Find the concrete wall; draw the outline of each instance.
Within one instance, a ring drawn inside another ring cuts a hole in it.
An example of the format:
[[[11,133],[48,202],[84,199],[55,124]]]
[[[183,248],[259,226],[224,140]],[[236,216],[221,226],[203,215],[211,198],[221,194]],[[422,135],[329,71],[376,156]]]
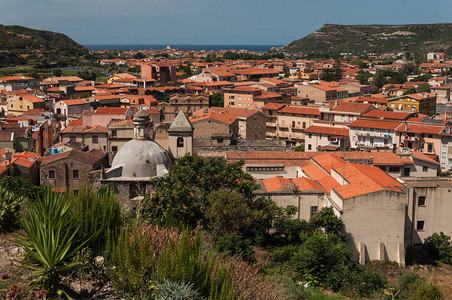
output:
[[[430,178],[434,181],[415,180],[407,183],[408,187],[407,204],[407,223],[405,236],[407,245],[413,245],[423,243],[426,238],[434,233],[444,232],[447,236],[452,236],[452,220],[451,216],[452,206],[452,181],[447,180],[442,183],[436,178]],[[418,221],[423,221],[424,225],[423,229],[417,229]],[[420,206],[419,197],[425,197],[425,204]]]
[[[344,222],[349,239],[349,243],[355,260],[364,263],[371,260],[384,260],[395,261],[403,265],[405,264],[404,243],[405,211],[405,201],[406,197],[405,193],[401,193],[386,191],[380,191],[353,198],[344,199],[343,204],[342,219]]]

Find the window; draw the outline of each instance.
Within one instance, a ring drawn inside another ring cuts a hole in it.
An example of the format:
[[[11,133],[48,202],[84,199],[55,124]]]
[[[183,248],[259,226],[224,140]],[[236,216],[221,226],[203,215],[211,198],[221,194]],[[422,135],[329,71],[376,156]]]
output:
[[[423,166],[423,172],[428,172],[428,167],[427,166]]]
[[[294,121],[292,121],[292,127],[295,127],[296,126],[296,122]]]
[[[433,144],[429,143],[428,146],[428,150],[426,151],[430,152],[433,152]]]
[[[79,174],[78,170],[73,170],[73,179],[78,179],[79,175]]]
[[[426,206],[426,196],[419,196],[418,199],[418,206]]]
[[[312,150],[312,145],[310,144],[308,144],[308,150]]]
[[[177,140],[177,147],[179,148],[184,147],[184,141],[182,137],[178,137]]]
[[[117,152],[118,150],[118,146],[112,146],[112,152]]]
[[[97,144],[98,142],[98,136],[97,135],[93,135],[92,138],[92,142],[93,144]]]
[[[117,130],[111,130],[111,136],[113,137],[117,137]]]
[[[306,122],[303,122],[303,129],[307,128],[306,127]]]
[[[400,167],[398,166],[390,166],[389,168],[389,172],[400,172]]]
[[[49,179],[55,179],[55,170],[49,170]]]
[[[308,138],[312,138],[312,134],[308,134]]]
[[[314,217],[317,213],[318,210],[318,206],[311,206],[310,209],[310,218]]]
[[[416,227],[418,231],[424,230],[425,228],[425,221],[417,221]]]

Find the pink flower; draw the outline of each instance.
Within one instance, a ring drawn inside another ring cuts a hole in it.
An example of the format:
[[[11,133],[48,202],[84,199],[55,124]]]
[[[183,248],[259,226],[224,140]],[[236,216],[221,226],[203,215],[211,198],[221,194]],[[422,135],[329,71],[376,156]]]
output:
[[[8,291],[6,295],[7,298],[13,298],[14,296],[15,295],[13,291]]]
[[[7,279],[8,277],[8,273],[2,273],[1,275],[1,279]]]

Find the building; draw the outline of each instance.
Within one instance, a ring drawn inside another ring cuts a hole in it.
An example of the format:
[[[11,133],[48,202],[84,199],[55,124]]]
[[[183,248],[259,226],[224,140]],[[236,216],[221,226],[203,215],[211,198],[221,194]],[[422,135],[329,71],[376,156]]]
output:
[[[105,172],[100,179],[102,184],[115,183],[118,187],[118,198],[120,199],[122,207],[128,210],[132,209],[135,205],[144,195],[152,190],[152,187],[149,180],[151,177],[162,176],[168,173],[169,168],[172,164],[172,160],[165,150],[158,144],[150,138],[148,129],[150,125],[149,115],[141,110],[133,116],[134,135],[133,139],[123,145],[114,158],[112,163],[112,167]]]
[[[255,109],[235,108],[229,107],[225,108],[219,107],[212,107],[208,109],[207,113],[211,111],[230,116],[236,117],[238,121],[238,138],[254,140],[259,139],[266,139],[266,116],[259,110]],[[202,114],[207,112],[201,110],[194,114]]]
[[[417,123],[404,122],[395,129],[396,135],[396,141],[399,147],[405,147],[417,151],[429,154],[435,154],[439,155],[440,147],[440,133],[444,131],[444,126],[438,126],[434,123],[422,122],[421,124]],[[428,121],[430,120],[426,119]]]
[[[249,109],[260,108],[269,103],[283,103],[290,104],[290,97],[285,97],[277,93],[271,92],[266,92],[262,90],[255,87],[247,86],[237,86],[233,88],[224,88],[224,107],[229,107],[244,108]]]
[[[90,104],[87,100],[83,99],[69,99],[65,100],[61,100],[55,103],[54,108],[54,113],[57,115],[66,116],[70,116],[82,114],[85,110],[89,111],[91,106],[90,105]]]
[[[434,115],[436,112],[436,104],[437,96],[429,93],[420,93],[416,94],[405,95],[393,98],[387,100],[388,107],[395,111],[412,112],[416,112],[427,115]]]
[[[82,120],[83,126],[91,127],[97,125],[105,127],[113,120],[117,121],[126,120],[129,116],[133,115],[133,109],[125,107],[100,107],[95,110],[91,111],[84,111],[82,115]]]
[[[12,115],[20,115],[27,111],[31,109],[46,109],[46,103],[44,99],[36,96],[34,94],[22,93],[8,100],[7,107],[7,112]]]
[[[187,154],[193,153],[193,134],[194,128],[190,121],[185,115],[183,111],[179,111],[178,115],[176,117],[168,129],[168,144],[169,152],[172,157],[176,159],[180,158]]]
[[[276,111],[276,137],[285,141],[287,145],[292,145],[303,144],[305,139],[305,135],[304,131],[313,124],[313,120],[318,120],[320,115],[319,108],[314,107],[300,106],[286,106]]]
[[[316,151],[323,148],[327,147],[326,150],[345,150],[349,145],[349,129],[345,128],[329,126],[323,126],[313,125],[304,130],[305,136],[305,151]]]
[[[0,78],[0,91],[4,91],[9,92],[24,89],[31,88],[35,88],[33,89],[39,88],[39,80],[35,79],[31,77],[23,76],[8,76]]]
[[[154,64],[145,64],[141,65],[141,78],[144,79],[151,79],[155,80],[159,82],[163,82],[176,81],[176,68],[177,67],[162,63],[156,63]]]
[[[83,147],[86,146],[90,149],[97,149],[107,152],[108,146],[108,129],[105,127],[99,125],[91,127],[77,125],[75,126],[69,126],[60,133],[61,142],[66,142],[72,140],[81,143]]]
[[[106,154],[104,152],[97,150],[88,152],[76,150],[71,150],[60,153],[44,157],[41,163],[40,170],[40,175],[41,185],[48,185],[55,189],[65,189],[72,188],[74,191],[78,191],[81,187],[86,186],[90,183],[90,174],[92,171],[101,169],[103,165],[103,160]]]
[[[167,102],[160,102],[157,106],[158,110],[163,112],[163,119],[159,122],[172,122],[176,116],[180,112],[178,111],[183,111],[187,116],[191,116],[195,111],[202,109],[209,109],[209,96],[205,94],[189,95],[185,95],[173,94]]]
[[[345,89],[334,83],[327,82],[323,81],[313,81],[309,83],[296,84],[297,90],[297,96],[304,98],[309,98],[313,100],[317,103],[322,103],[331,100],[346,98],[348,97],[348,90]]]
[[[394,122],[375,120],[370,120],[360,119],[353,122],[349,125],[350,140],[352,148],[369,149],[393,148],[396,144],[395,133],[395,129],[400,126],[401,122]]]

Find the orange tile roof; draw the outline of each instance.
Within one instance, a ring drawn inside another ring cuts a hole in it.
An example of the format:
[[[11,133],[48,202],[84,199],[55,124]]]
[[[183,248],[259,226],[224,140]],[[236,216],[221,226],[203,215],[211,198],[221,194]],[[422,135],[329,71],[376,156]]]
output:
[[[192,116],[189,118],[192,123],[195,123],[199,121],[209,119],[213,119],[224,123],[231,124],[237,119],[237,117],[226,114],[217,113],[217,112],[210,111],[198,116]]]
[[[365,117],[376,118],[388,119],[399,120],[403,120],[407,118],[410,114],[411,113],[399,112],[389,111],[371,110],[361,116]]]
[[[394,131],[398,132],[409,133],[416,133],[420,134],[422,133],[431,134],[438,134],[445,128],[442,126],[425,125],[415,124],[407,124],[403,123]]]
[[[319,126],[313,125],[309,127],[303,132],[308,133],[314,133],[330,135],[349,136],[349,129],[343,128],[333,127]]]
[[[372,128],[377,129],[394,130],[402,123],[398,122],[378,121],[361,119],[355,121],[348,126],[351,127]]]
[[[376,109],[373,105],[364,103],[346,102],[341,102],[330,111],[341,112],[346,112],[357,113],[362,114],[372,109]]]
[[[278,103],[269,103],[265,104],[262,108],[263,109],[274,110],[278,110],[284,107],[285,105],[286,104]]]
[[[437,165],[439,165],[439,162],[435,161],[435,160],[428,156],[423,153],[422,153],[415,151],[411,151],[411,152],[413,159],[416,159],[424,161]]]
[[[323,192],[323,189],[314,181],[308,178],[304,177],[302,177],[298,178],[292,179],[292,181],[296,186],[300,192],[311,190],[314,189]]]
[[[320,115],[319,110],[319,109],[314,107],[296,106],[286,106],[284,107],[277,112],[280,113],[284,113],[297,114],[310,115],[319,116]]]
[[[272,177],[274,178],[263,179],[262,182],[264,185],[267,191],[270,192],[283,189],[285,187],[283,183],[290,184],[292,183],[290,179],[288,179],[280,177]]]
[[[73,120],[69,122],[68,125],[68,126],[72,126],[83,125],[83,121],[81,120]]]
[[[126,107],[98,107],[93,113],[93,114],[98,115],[123,115],[127,112],[128,108]]]

